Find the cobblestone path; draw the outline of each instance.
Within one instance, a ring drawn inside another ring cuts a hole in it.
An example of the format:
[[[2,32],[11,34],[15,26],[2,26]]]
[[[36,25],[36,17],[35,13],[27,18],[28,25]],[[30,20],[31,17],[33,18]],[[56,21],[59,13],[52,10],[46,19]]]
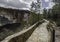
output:
[[[49,42],[50,38],[50,36],[48,35],[50,35],[47,29],[47,24],[50,22],[46,20],[47,21],[38,26],[29,38],[26,42]]]
[[[55,30],[55,42],[60,42],[60,27],[57,27]]]

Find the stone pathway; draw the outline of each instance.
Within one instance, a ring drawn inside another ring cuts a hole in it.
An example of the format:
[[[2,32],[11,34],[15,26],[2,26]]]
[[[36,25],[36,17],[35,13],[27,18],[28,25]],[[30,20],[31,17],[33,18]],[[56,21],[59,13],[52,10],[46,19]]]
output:
[[[49,42],[50,38],[49,34],[50,36],[50,34],[47,29],[48,28],[46,28],[48,23],[50,22],[46,20],[47,21],[38,26],[29,38],[26,42]]]
[[[60,27],[57,27],[55,31],[55,42],[60,42]]]

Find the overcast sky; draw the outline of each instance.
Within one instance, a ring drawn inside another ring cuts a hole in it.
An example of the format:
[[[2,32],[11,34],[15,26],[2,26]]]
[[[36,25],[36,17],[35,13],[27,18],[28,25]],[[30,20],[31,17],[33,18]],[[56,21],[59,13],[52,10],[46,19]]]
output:
[[[17,8],[21,8],[26,9],[30,8],[30,5],[32,1],[36,1],[34,0],[0,0],[0,6],[4,7],[8,7]],[[45,8],[50,8],[54,5],[53,4],[50,0],[44,0],[40,1],[42,2],[42,7]]]

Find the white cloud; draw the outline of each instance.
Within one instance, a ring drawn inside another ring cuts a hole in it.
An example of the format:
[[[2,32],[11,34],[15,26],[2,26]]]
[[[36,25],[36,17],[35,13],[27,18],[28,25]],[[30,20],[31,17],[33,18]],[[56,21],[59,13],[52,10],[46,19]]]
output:
[[[35,0],[0,0],[0,7],[12,8],[21,9],[28,9],[32,6],[30,6],[32,2],[33,1],[37,1]]]
[[[4,4],[0,4],[0,8],[1,6],[4,7],[6,6]]]
[[[7,2],[12,1],[14,0],[6,0]]]
[[[30,6],[33,1],[36,2],[36,0],[18,0],[22,3],[24,3],[28,5],[26,6],[30,8],[32,6]]]
[[[45,2],[49,2],[49,0],[45,0]]]
[[[31,4],[22,0],[18,0],[21,2],[27,4]]]
[[[49,5],[50,8],[54,6],[52,5],[56,5],[52,2],[50,2]]]
[[[48,9],[52,8],[55,4],[56,3],[50,2],[48,7],[45,8]]]
[[[27,3],[21,2],[18,0],[0,0],[0,7],[12,8],[15,8],[17,9],[20,8],[18,9],[22,8],[20,9],[25,8],[29,8],[30,7]]]
[[[36,2],[35,1],[37,0],[18,0],[21,2],[29,5],[33,2],[32,1]]]
[[[24,10],[30,10],[27,8],[21,8]]]

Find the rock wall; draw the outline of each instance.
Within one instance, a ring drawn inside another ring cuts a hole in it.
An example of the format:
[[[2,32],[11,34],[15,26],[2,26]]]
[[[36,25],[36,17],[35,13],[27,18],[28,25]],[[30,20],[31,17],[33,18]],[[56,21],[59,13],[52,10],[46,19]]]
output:
[[[37,26],[43,22],[44,22],[43,20],[42,22],[38,22],[33,25],[27,29],[15,34],[10,36],[6,38],[2,41],[0,42],[25,42],[31,35]]]
[[[56,23],[54,22],[50,22],[47,27],[49,33],[50,31],[51,35],[51,42],[55,42],[55,33]]]
[[[24,18],[25,13],[29,15],[30,13],[30,11],[29,10],[25,10],[21,9],[22,10],[16,9],[8,8],[0,7],[0,16],[7,18],[8,18],[9,21],[16,22],[20,23]]]
[[[26,42],[27,39],[30,37],[33,32],[36,29],[36,27],[38,27],[39,24],[43,23],[44,21],[35,23],[35,24],[28,28],[28,29],[26,29],[18,33],[12,35],[11,36],[9,36],[2,41],[1,42]],[[47,29],[50,35],[49,36],[50,36],[50,39],[49,40],[51,40],[49,42],[54,42],[55,39],[54,39],[55,33],[54,33],[55,32],[53,28],[56,28],[54,27],[54,24],[52,24],[50,23],[47,25]],[[38,34],[37,34],[38,35]],[[48,38],[47,39],[48,39]],[[47,41],[48,42],[48,41]]]

